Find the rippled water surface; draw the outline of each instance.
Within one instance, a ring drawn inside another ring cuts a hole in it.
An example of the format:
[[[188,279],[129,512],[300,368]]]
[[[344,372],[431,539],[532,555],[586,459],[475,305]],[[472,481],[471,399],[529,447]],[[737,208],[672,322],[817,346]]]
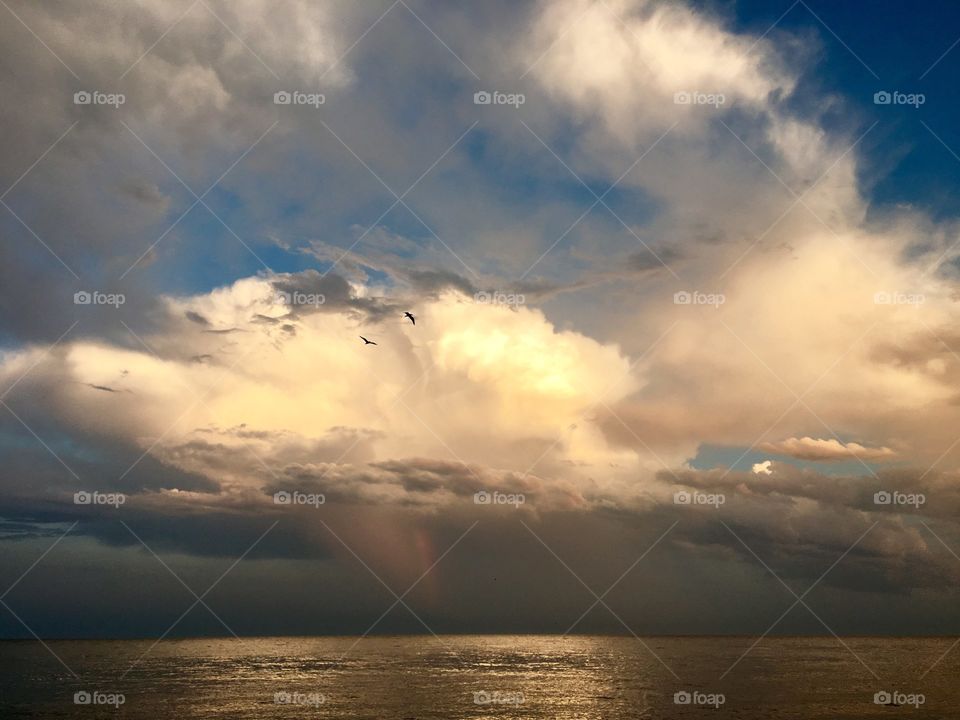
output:
[[[431,637],[199,639],[163,641],[64,641],[48,642],[0,641],[0,717],[224,718],[666,718],[727,717],[746,719],[791,718],[960,718],[960,649],[947,653],[954,639],[828,638],[766,638],[751,649],[754,638],[650,638],[526,636],[449,636]],[[903,701],[900,708],[875,704],[877,691]],[[906,703],[910,698],[924,702],[915,708]]]

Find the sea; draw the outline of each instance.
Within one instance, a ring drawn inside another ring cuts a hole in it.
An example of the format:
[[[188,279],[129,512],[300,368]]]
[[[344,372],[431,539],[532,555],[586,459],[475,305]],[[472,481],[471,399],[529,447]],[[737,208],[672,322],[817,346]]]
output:
[[[0,718],[262,719],[267,718],[422,719],[483,718],[620,719],[633,718],[737,718],[742,720],[876,718],[960,718],[960,649],[955,638],[819,638],[542,636],[538,635],[453,635],[445,636],[310,637],[138,640],[0,640]]]

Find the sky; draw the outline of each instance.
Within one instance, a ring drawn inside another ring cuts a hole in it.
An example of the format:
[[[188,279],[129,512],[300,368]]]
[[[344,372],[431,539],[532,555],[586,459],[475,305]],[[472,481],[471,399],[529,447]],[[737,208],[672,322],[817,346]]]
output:
[[[309,0],[135,0],[127,3],[3,0],[0,127],[0,637],[170,637],[202,635],[506,632],[656,634],[931,634],[956,632],[960,551],[959,131],[957,9],[954,3],[678,2],[631,0],[316,2]]]

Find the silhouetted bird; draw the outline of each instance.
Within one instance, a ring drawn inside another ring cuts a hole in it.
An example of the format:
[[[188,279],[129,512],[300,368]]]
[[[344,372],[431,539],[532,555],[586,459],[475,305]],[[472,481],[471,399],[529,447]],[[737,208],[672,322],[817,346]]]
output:
[[[365,345],[377,345],[377,343],[373,342],[362,336],[359,336],[364,342]]]
[[[411,323],[415,325],[416,324],[415,319],[415,317],[408,311],[404,313],[404,317],[406,317],[410,319]]]

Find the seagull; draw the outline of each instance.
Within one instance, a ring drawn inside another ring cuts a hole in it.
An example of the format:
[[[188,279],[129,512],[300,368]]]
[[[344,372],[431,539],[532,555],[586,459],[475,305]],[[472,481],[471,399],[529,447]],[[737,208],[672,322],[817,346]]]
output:
[[[359,336],[364,342],[365,345],[377,345],[377,343],[373,342],[362,336]]]
[[[404,313],[404,317],[409,318],[412,324],[415,325],[415,317],[408,311]]]

